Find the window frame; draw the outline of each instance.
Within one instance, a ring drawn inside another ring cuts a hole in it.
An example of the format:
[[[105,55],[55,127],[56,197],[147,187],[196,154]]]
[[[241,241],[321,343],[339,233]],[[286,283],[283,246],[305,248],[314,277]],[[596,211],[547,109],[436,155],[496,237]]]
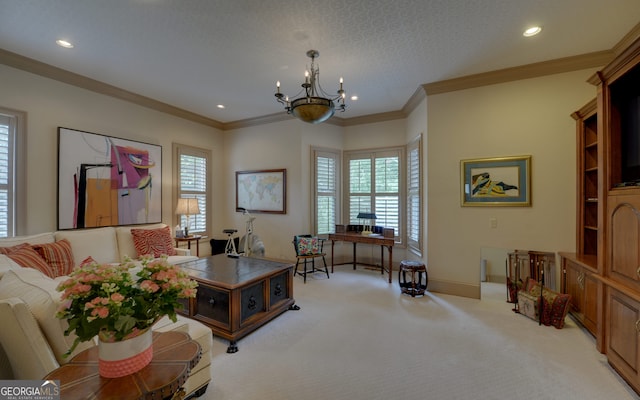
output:
[[[178,199],[185,195],[185,197],[193,197],[196,195],[204,193],[205,199],[205,210],[199,216],[205,218],[204,225],[204,230],[196,228],[190,230],[191,233],[205,236],[209,236],[211,224],[212,204],[212,194],[211,184],[209,180],[211,176],[212,152],[211,150],[183,144],[173,143],[173,165],[175,166],[173,176],[173,191],[171,213],[174,214],[172,219],[174,223],[182,227],[182,215],[175,215],[175,210],[177,205]],[[181,158],[182,154],[206,159],[205,176],[206,187],[204,192],[188,190],[182,190],[181,174],[182,172]]]

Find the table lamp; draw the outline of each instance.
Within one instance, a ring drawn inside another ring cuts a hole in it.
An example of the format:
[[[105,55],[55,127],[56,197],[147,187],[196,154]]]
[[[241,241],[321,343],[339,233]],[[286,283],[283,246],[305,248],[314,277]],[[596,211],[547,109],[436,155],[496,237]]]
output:
[[[195,215],[200,214],[197,198],[179,198],[175,212],[178,215],[186,215],[187,221],[184,231],[185,237],[189,236],[188,232],[190,224],[190,215]]]
[[[366,213],[360,212],[357,217],[359,219],[363,219],[367,221],[369,223],[364,224],[363,227],[362,235],[371,235],[372,233],[372,225],[373,225],[371,221],[377,219],[376,215],[373,213]]]

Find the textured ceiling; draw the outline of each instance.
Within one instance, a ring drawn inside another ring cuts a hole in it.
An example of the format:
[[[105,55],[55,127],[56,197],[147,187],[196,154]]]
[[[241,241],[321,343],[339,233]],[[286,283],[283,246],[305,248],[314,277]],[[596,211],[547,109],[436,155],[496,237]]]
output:
[[[358,101],[347,101],[347,112],[338,116],[346,118],[400,110],[420,85],[462,76],[610,49],[640,21],[640,0],[340,0],[0,0],[0,48],[226,123],[281,112],[283,107],[274,100],[275,81],[280,80],[283,92],[292,95],[298,92],[308,60],[305,54],[311,48],[319,51],[320,82],[327,92],[334,93],[339,77],[344,77],[347,94],[360,96]],[[520,33],[532,24],[543,25],[542,34],[525,39]],[[54,43],[60,37],[75,43],[75,49],[62,49]],[[222,102],[224,111],[215,107]]]

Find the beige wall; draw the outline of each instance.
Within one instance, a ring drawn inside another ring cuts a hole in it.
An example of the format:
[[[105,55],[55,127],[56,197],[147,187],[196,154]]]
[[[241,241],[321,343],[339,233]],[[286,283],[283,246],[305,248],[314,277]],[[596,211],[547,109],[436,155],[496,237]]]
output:
[[[286,214],[255,214],[254,231],[264,241],[266,256],[291,260],[295,258],[292,240],[294,235],[311,233],[311,187],[309,182],[311,163],[311,147],[315,146],[340,150],[342,146],[342,136],[341,128],[328,124],[315,125],[303,123],[292,118],[288,121],[268,124],[226,132],[224,136],[225,166],[223,172],[224,190],[226,203],[224,220],[226,228],[237,229],[240,236],[245,233],[245,219],[240,212],[235,212],[235,171],[274,169],[287,169],[286,189],[287,195]]]
[[[217,130],[119,100],[8,67],[0,64],[0,106],[27,112],[27,216],[26,231],[20,234],[30,234],[55,230],[57,226],[56,214],[57,202],[57,130],[59,126],[161,145],[163,164],[162,201],[162,221],[172,226],[176,223],[171,195],[172,174],[171,163],[171,145],[173,141],[212,150],[214,171],[222,170],[222,135]],[[219,187],[219,175],[213,174],[210,183],[215,187]],[[214,207],[212,218],[219,221],[218,207]],[[214,205],[221,205],[214,192]]]
[[[56,229],[57,127],[61,126],[163,145],[163,221],[173,225],[174,219],[171,201],[171,145],[173,141],[209,149],[213,151],[213,203],[211,233],[223,238],[222,228],[244,229],[244,217],[235,211],[235,170],[287,168],[287,213],[283,215],[257,214],[254,231],[262,237],[269,257],[293,259],[291,236],[311,230],[310,150],[312,146],[344,150],[402,145],[423,133],[424,213],[424,260],[429,266],[430,290],[479,298],[479,264],[483,248],[509,249],[513,248],[552,251],[575,249],[575,147],[574,122],[568,115],[595,96],[595,89],[585,82],[593,71],[587,70],[436,95],[423,99],[406,119],[341,128],[330,124],[310,125],[294,120],[223,132],[115,99],[0,65],[0,106],[28,112],[27,234]],[[460,207],[460,159],[505,156],[532,155],[532,207]],[[396,263],[405,258],[416,258],[397,247],[393,252]],[[378,249],[358,250],[365,257],[377,258]],[[490,218],[497,218],[498,228],[490,228]],[[345,250],[339,245],[337,250],[341,255]]]
[[[430,277],[434,277],[432,289],[479,297],[479,267],[482,247],[529,249],[545,251],[571,251],[575,249],[575,124],[569,114],[596,96],[595,88],[584,81],[595,71],[588,70],[549,76],[431,96],[428,100],[428,216],[428,256]],[[460,207],[460,159],[508,156],[532,155],[532,207]],[[497,228],[490,228],[490,218],[497,218]]]

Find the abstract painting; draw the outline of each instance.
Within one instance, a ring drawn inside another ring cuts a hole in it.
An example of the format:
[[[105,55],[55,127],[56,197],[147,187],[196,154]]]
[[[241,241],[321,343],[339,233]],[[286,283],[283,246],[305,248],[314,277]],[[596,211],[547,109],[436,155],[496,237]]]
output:
[[[66,128],[58,127],[58,230],[161,222],[162,206],[161,190],[162,172],[162,150],[161,146]]]

